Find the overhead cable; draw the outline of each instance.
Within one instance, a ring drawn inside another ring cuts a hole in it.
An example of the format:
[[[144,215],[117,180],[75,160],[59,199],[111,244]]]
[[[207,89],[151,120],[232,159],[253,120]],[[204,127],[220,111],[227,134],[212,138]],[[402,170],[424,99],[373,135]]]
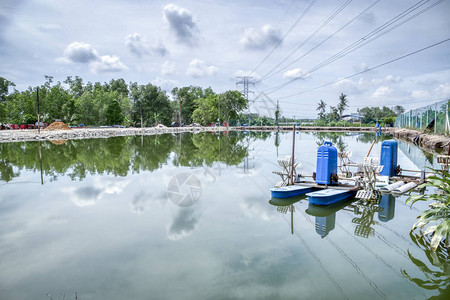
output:
[[[312,0],[302,13],[296,20],[294,23],[283,36],[278,42],[272,49],[263,59],[249,74],[249,76],[257,70],[270,56],[281,44],[283,41],[287,36],[298,24],[302,19],[308,12],[310,10],[317,0]]]

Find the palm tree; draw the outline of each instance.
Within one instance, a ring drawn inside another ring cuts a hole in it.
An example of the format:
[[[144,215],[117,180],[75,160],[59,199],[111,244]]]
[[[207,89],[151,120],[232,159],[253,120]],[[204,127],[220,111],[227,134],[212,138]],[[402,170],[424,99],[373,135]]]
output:
[[[339,103],[337,107],[337,108],[339,112],[339,116],[341,120],[342,116],[342,115],[345,110],[348,106],[348,101],[345,94],[341,93],[341,95],[339,97]]]
[[[326,104],[323,100],[319,100],[321,101],[318,104],[318,106],[316,110],[320,111],[319,112],[318,116],[320,120],[321,119],[325,119],[326,105]]]

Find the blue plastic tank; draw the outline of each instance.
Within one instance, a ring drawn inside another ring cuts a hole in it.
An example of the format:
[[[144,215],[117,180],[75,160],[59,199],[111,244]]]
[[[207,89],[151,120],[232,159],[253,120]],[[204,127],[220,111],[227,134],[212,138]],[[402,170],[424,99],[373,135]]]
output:
[[[328,185],[334,183],[331,178],[331,174],[337,174],[337,165],[338,161],[337,150],[331,143],[326,141],[324,145],[320,146],[317,152],[316,177],[315,182],[318,184],[326,184]]]
[[[323,238],[328,235],[328,233],[334,229],[335,225],[336,213],[331,214],[331,215],[323,217],[315,217],[315,227],[316,233],[320,235]]]
[[[378,206],[383,208],[382,212],[378,212],[378,219],[383,222],[387,222],[392,219],[394,218],[395,210],[395,198],[392,194],[388,194],[386,195],[382,195],[380,202]]]
[[[381,170],[380,175],[384,176],[388,176],[390,177],[395,176],[395,169],[397,165],[398,146],[398,142],[395,140],[387,140],[382,142],[381,148],[380,163],[383,167],[382,172]]]

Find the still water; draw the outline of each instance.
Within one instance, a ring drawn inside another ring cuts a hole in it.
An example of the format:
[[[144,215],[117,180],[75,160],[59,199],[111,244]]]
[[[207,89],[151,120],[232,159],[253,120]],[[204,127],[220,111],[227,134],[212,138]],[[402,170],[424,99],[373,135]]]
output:
[[[74,299],[75,291],[80,299],[427,299],[433,296],[444,299],[449,294],[448,261],[445,256],[431,254],[410,235],[411,227],[427,204],[419,203],[412,208],[404,204],[405,197],[383,196],[379,204],[366,204],[353,200],[333,209],[310,208],[304,197],[282,203],[271,198],[269,190],[280,178],[271,172],[280,170],[276,160],[291,154],[292,134],[251,133],[212,134],[208,133],[47,142],[0,143],[0,299]],[[340,151],[349,150],[353,152],[352,160],[360,162],[367,153],[373,139],[377,140],[370,156],[379,156],[381,141],[389,137],[377,137],[373,134],[309,133],[296,133],[296,159],[303,164],[301,173],[310,174],[314,171],[316,150],[325,140],[331,140]],[[399,164],[405,169],[422,169],[436,164],[436,158],[406,143],[399,142]]]

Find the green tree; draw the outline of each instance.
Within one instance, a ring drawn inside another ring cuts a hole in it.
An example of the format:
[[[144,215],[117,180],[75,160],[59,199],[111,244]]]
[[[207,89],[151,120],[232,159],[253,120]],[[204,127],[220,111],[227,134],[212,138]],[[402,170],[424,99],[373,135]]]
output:
[[[120,124],[122,123],[124,119],[124,115],[123,115],[120,103],[116,100],[111,100],[108,105],[105,113],[107,122],[107,124],[112,124],[110,125],[116,124]]]
[[[206,125],[218,119],[218,95],[209,95],[205,98],[201,98],[195,100],[197,107],[193,112],[192,116],[192,120],[197,123],[204,125]]]
[[[94,125],[98,124],[98,111],[96,110],[93,95],[91,91],[85,91],[82,96],[75,101],[76,119],[79,124],[90,125]]]
[[[347,95],[346,95],[342,93],[341,94],[339,97],[339,102],[337,106],[337,109],[339,113],[339,119],[341,119],[344,111],[345,111],[346,108],[348,108],[348,104]]]
[[[229,121],[230,119],[234,119],[238,118],[238,114],[248,106],[248,100],[242,96],[241,92],[234,90],[229,90],[224,93],[220,94],[220,106],[221,116],[221,120]]]
[[[9,94],[9,89],[10,87],[14,87],[15,85],[14,83],[2,77],[0,77],[0,103],[6,104],[7,95]]]
[[[327,115],[327,118],[328,122],[335,122],[339,121],[340,117],[338,108],[331,106],[330,107],[331,112]]]
[[[133,102],[132,122],[136,124],[141,124],[141,113],[142,111],[143,126],[149,127],[154,125],[154,113],[157,113],[160,117],[158,118],[161,123],[166,125],[170,125],[173,110],[169,100],[165,92],[159,87],[157,87],[151,84],[143,85],[139,85],[136,83],[132,83],[130,90],[131,90],[130,94]]]
[[[73,80],[71,76],[68,76],[64,82],[65,83],[69,85],[71,95],[76,99],[77,98],[81,97],[84,91],[83,82],[82,78],[75,76],[75,80],[74,78]]]
[[[399,115],[405,112],[405,110],[402,106],[398,105],[393,108],[395,109],[393,109],[396,115]]]
[[[321,120],[326,118],[326,104],[323,100],[320,100],[319,104],[318,102],[318,106],[316,110],[320,112],[318,114],[318,119],[322,119]]]
[[[195,86],[189,86],[180,88],[176,87],[172,90],[172,94],[174,98],[178,104],[178,120],[180,124],[183,122],[187,124],[192,123],[192,115],[196,108],[197,108],[197,104],[196,100],[207,97],[209,95],[215,95],[211,88],[207,88],[203,90],[201,87]]]
[[[109,90],[115,92],[113,91],[117,92],[119,97],[122,98],[128,97],[129,91],[128,87],[124,79],[121,78],[116,80],[115,79],[111,79],[109,83]]]

